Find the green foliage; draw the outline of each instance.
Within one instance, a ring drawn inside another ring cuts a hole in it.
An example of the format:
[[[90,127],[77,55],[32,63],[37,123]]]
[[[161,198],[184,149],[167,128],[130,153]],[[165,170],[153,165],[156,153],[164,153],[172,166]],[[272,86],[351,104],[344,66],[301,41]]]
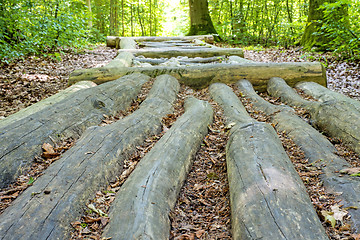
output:
[[[69,0],[65,1],[55,0],[46,1],[36,0],[29,1],[25,0],[6,0],[0,4],[0,60],[7,62],[23,56],[27,54],[46,54],[69,47],[82,47],[87,41],[88,34],[86,22],[87,17],[85,13],[85,7],[83,2],[79,0]],[[59,55],[54,55],[55,58],[59,59]]]
[[[356,59],[360,59],[360,23],[358,20],[360,17],[360,10],[359,3],[351,0],[340,0],[333,3],[326,3],[320,7],[324,12],[324,19],[321,23],[322,25],[320,29],[318,34],[322,34],[330,40],[324,46],[329,50],[342,55],[343,59],[344,58],[355,60]]]
[[[223,38],[233,43],[246,45],[255,44],[260,44],[266,46],[275,45],[287,47],[296,43],[300,40],[306,20],[307,14],[307,1],[282,0],[256,0],[252,1],[238,0],[223,0],[217,1],[213,0],[209,0],[211,15],[216,28]]]

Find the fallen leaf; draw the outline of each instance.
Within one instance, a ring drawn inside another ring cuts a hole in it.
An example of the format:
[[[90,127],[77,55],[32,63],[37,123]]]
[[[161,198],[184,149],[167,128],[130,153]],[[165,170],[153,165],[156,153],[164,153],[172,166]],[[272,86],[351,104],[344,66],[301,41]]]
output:
[[[351,175],[360,173],[360,167],[357,167],[353,168],[346,168],[339,171],[340,173],[345,174]]]
[[[195,234],[197,238],[200,238],[201,237],[204,232],[205,234],[205,230],[198,230],[198,232],[197,230]]]
[[[330,207],[333,213],[333,218],[334,216],[335,220],[340,221],[342,224],[343,222],[344,217],[348,214],[348,212],[342,209],[341,210],[339,205],[335,205]]]
[[[84,222],[89,223],[93,223],[98,221],[102,221],[101,220],[100,216],[99,218],[94,218],[89,216],[85,216],[84,218]]]
[[[324,218],[324,221],[331,224],[332,227],[335,227],[336,223],[336,220],[333,215],[333,212],[329,212],[329,211],[322,210],[321,213],[321,214]]]
[[[43,151],[49,153],[55,153],[54,149],[51,144],[47,143],[44,143],[42,146]]]

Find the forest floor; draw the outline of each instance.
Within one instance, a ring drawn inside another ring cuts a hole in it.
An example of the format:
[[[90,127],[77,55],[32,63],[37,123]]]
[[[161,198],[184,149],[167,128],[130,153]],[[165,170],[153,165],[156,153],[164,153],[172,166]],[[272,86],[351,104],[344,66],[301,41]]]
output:
[[[149,138],[126,163],[126,173],[118,177],[116,181],[112,182],[105,191],[99,190],[91,201],[104,211],[108,211],[110,204],[114,199],[116,192],[140,159],[183,112],[183,101],[186,96],[192,95],[210,102],[215,110],[214,122],[199,151],[196,156],[193,166],[182,189],[175,208],[170,215],[172,222],[171,239],[231,239],[229,197],[224,150],[227,138],[227,132],[220,107],[210,99],[207,89],[199,91],[194,91],[182,85],[178,100],[175,105],[175,112],[163,120],[164,132],[158,136]],[[49,58],[29,57],[11,64],[1,66],[0,73],[0,119],[5,117],[40,100],[50,96],[67,87],[68,76],[74,70],[80,68],[92,68],[104,65],[114,58],[116,54],[116,50],[100,46],[90,50],[86,50],[81,53],[66,53],[61,56],[61,61]],[[328,87],[356,99],[360,99],[360,68],[359,63],[338,62],[328,54],[307,53],[297,49],[268,49],[259,51],[251,50],[245,50],[245,58],[261,62],[281,62],[322,61],[327,68]],[[310,166],[299,148],[283,133],[278,133],[285,149],[304,182],[315,208],[319,214],[320,219],[324,220],[320,213],[323,210],[330,211],[331,206],[336,206],[335,196],[326,193],[318,177],[321,172],[315,169],[309,170]],[[6,189],[0,189],[0,214],[29,184],[29,180],[36,179],[53,160],[46,159],[45,164],[33,167],[32,172],[24,176],[20,177],[18,182]],[[105,218],[100,218],[93,213],[73,222],[74,230],[73,239],[83,239],[87,238],[100,239],[100,234],[103,227],[109,220]],[[323,222],[330,239],[360,239],[360,235],[352,234],[349,226],[344,218],[344,224],[339,223],[333,228],[329,223]],[[118,115],[104,120],[103,124],[108,124],[136,110],[141,99],[145,99],[147,93],[151,86],[151,83],[144,85],[142,92],[129,110]],[[332,140],[341,155],[354,166],[360,166],[359,157],[340,143]],[[261,113],[254,111],[251,104],[246,99],[242,98],[243,103],[252,117],[260,121],[268,121],[267,117]],[[276,105],[277,101],[266,94],[261,95]],[[298,114],[306,118],[305,112],[298,108]],[[72,143],[64,142],[70,147]]]

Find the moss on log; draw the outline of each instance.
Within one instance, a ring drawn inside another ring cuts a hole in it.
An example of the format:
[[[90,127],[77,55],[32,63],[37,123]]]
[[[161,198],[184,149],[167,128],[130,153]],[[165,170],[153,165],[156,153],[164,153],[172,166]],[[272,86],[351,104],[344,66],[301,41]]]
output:
[[[328,239],[308,196],[302,182],[294,168],[274,130],[269,124],[256,122],[247,115],[239,100],[229,87],[224,84],[217,83],[210,86],[210,93],[223,109],[228,123],[232,123],[226,151],[227,168],[230,188],[230,197],[232,216],[232,231],[234,239],[290,239],[294,240],[313,239]]]
[[[21,119],[26,118],[32,114],[39,111],[60,101],[68,97],[72,94],[80,90],[90,88],[95,86],[97,85],[93,82],[89,81],[81,81],[61,91],[56,94],[38,102],[24,109],[23,109],[16,113],[9,116],[2,120],[0,120],[0,128],[4,127],[9,124]]]
[[[40,154],[42,145],[45,141],[49,143],[59,141],[65,138],[71,138],[78,139],[87,127],[99,124],[103,118],[103,114],[112,115],[121,110],[125,110],[140,91],[141,87],[150,77],[139,74],[133,74],[102,85],[80,91],[68,98],[61,101],[18,121],[0,128],[0,188],[4,187],[13,181],[29,167],[33,162],[34,157]]]
[[[280,105],[275,105],[271,104],[256,94],[250,82],[245,80],[240,80],[236,85],[237,87],[246,98],[250,99],[252,104],[257,111],[262,111],[269,116],[272,123],[279,132],[285,132],[304,152],[305,156],[314,167],[321,168],[323,174],[319,175],[323,182],[327,192],[337,195],[337,200],[340,200],[344,207],[359,206],[360,198],[360,179],[346,175],[339,175],[340,171],[345,168],[350,168],[351,166],[348,162],[341,158],[336,154],[337,150],[324,136],[295,114],[291,107]],[[353,230],[359,231],[360,227],[360,213],[358,210],[350,209],[351,217],[353,224]]]
[[[207,126],[212,122],[212,108],[207,102],[201,101],[194,98],[186,99],[185,106],[185,112],[173,125],[151,150],[140,162],[134,171],[126,181],[117,194],[117,196],[111,207],[110,216],[111,221],[107,226],[102,237],[116,239],[169,239],[170,226],[169,213],[176,203],[177,197],[184,182],[187,174],[191,167],[193,158],[203,139],[207,131]]]
[[[245,78],[251,82],[257,91],[266,91],[267,82],[271,77],[276,76],[284,78],[289,85],[293,86],[300,81],[315,81],[322,85],[326,85],[326,74],[321,63],[304,63],[253,63],[231,64],[209,64],[201,66],[190,66],[168,67],[160,66],[148,67],[116,68],[97,68],[86,70],[77,70],[72,73],[69,78],[69,83],[73,84],[79,81],[86,80],[91,80],[98,84],[113,80],[125,75],[138,72],[154,77],[163,74],[168,74],[174,76],[182,83],[196,89],[205,88],[214,82],[235,83],[239,80]]]
[[[155,82],[147,98],[134,113],[112,124],[102,127],[93,127],[88,129],[77,143],[63,155],[63,157],[50,166],[40,178],[35,181],[33,185],[18,197],[10,207],[6,209],[0,217],[0,239],[40,239],[68,239],[72,228],[70,223],[80,217],[89,198],[95,195],[95,192],[104,187],[122,171],[124,159],[136,149],[135,147],[140,144],[150,135],[158,134],[162,128],[161,119],[172,111],[172,105],[179,89],[179,85],[176,79],[168,76],[161,76]]]
[[[342,101],[334,100],[322,102],[314,102],[305,100],[298,95],[290,86],[288,86],[284,80],[280,78],[270,78],[268,85],[268,91],[272,96],[281,98],[282,101],[292,106],[305,108],[310,113],[312,124],[332,137],[336,137],[341,139],[353,149],[356,153],[360,154],[360,112],[346,102]]]

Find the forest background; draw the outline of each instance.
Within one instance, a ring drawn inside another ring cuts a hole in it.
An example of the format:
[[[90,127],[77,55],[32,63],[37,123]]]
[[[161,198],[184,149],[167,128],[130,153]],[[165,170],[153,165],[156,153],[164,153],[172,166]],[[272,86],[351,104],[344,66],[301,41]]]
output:
[[[0,61],[7,63],[30,54],[36,54],[61,59],[61,52],[77,49],[81,49],[93,43],[104,42],[107,35],[128,36],[179,36],[188,34],[190,28],[189,9],[189,2],[185,0],[69,0],[2,0],[0,4]],[[288,48],[301,45],[309,50],[330,51],[343,59],[358,60],[360,49],[360,0],[242,0],[196,0],[206,2],[216,33],[226,42],[242,46],[263,47],[275,46]]]

